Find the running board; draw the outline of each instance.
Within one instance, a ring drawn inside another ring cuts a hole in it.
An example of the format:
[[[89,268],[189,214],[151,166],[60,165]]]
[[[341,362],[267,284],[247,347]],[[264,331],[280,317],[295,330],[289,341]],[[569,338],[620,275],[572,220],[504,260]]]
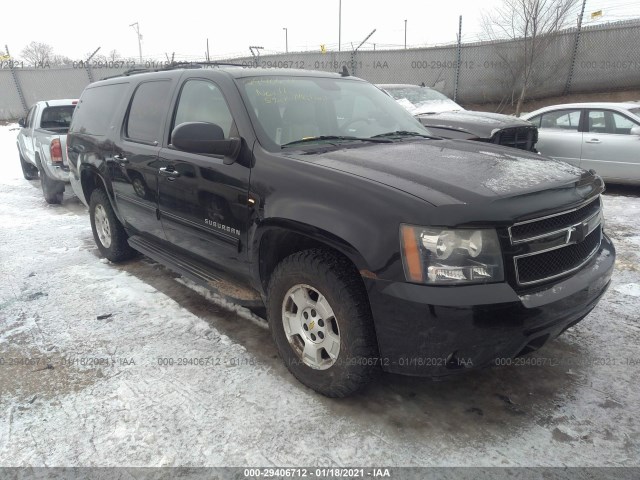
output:
[[[129,238],[128,242],[131,247],[161,264],[204,287],[228,301],[248,308],[263,307],[264,304],[260,294],[256,290],[237,281],[224,272],[211,267],[180,253],[169,253],[156,243],[138,235]]]

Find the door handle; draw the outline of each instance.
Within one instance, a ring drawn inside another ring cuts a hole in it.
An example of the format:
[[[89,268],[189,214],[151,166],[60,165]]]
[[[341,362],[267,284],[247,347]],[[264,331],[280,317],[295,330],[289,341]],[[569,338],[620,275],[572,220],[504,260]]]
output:
[[[599,139],[595,138],[589,140],[586,140],[585,144],[586,143],[594,144],[598,144],[602,143]]]
[[[162,167],[160,168],[159,169],[159,174],[166,177],[170,180],[174,179],[180,176],[180,173],[171,167],[172,168],[166,167]]]
[[[115,161],[121,165],[128,164],[129,162],[127,158],[120,155],[121,154],[117,154],[113,157]]]

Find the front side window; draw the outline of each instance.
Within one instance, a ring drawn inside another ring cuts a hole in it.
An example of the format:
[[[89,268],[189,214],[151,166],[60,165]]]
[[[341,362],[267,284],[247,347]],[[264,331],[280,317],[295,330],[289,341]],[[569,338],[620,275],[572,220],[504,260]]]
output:
[[[215,124],[221,127],[224,134],[225,140],[229,138],[233,123],[233,118],[222,93],[218,87],[209,81],[197,79],[195,80],[188,80],[184,85],[181,91],[171,130],[182,123],[189,122],[203,122]]]
[[[612,113],[613,119],[613,124],[616,134],[624,134],[629,135],[633,127],[638,125],[628,118],[620,114],[616,113]]]
[[[131,140],[146,143],[154,143],[159,141],[160,137],[163,120],[166,114],[166,105],[170,94],[171,82],[167,80],[141,83],[135,91],[129,110],[125,130],[125,136]]]
[[[554,129],[566,131],[572,131],[577,132],[579,127],[581,112],[580,110],[560,110],[545,113],[542,115],[539,128],[544,129]]]
[[[250,107],[249,112],[261,142],[267,148],[278,149],[285,144],[321,137],[348,137],[369,138],[397,131],[410,132],[416,135],[429,135],[429,131],[391,97],[367,82],[338,78],[311,77],[262,76],[243,78],[238,81],[242,93]]]
[[[596,133],[616,134],[625,135],[629,135],[633,127],[638,125],[622,114],[607,110],[591,110],[588,115],[589,123],[589,132]]]

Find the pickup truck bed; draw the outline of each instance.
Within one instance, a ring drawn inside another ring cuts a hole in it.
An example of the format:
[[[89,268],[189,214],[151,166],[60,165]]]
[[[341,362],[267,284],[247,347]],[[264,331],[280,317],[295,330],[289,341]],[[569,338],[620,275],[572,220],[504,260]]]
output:
[[[45,200],[49,203],[61,203],[65,187],[69,180],[69,172],[66,151],[66,137],[77,100],[72,99],[40,101],[32,106],[26,118],[18,120],[21,127],[17,140],[17,144],[22,168],[25,179],[30,180],[40,177]]]

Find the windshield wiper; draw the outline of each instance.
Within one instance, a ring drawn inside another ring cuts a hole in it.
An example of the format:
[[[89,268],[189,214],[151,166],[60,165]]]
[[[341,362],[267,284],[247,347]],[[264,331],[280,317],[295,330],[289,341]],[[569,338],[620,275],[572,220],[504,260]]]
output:
[[[390,137],[402,137],[407,136],[414,137],[418,137],[430,139],[441,139],[441,137],[433,136],[411,131],[398,130],[396,131],[388,132],[372,136],[371,139]]]
[[[307,137],[297,140],[281,145],[281,148],[294,145],[317,141],[331,140],[346,141],[360,141],[364,142],[385,143],[391,143],[392,141],[388,139],[380,138],[368,138],[349,136],[320,135],[322,136]]]

